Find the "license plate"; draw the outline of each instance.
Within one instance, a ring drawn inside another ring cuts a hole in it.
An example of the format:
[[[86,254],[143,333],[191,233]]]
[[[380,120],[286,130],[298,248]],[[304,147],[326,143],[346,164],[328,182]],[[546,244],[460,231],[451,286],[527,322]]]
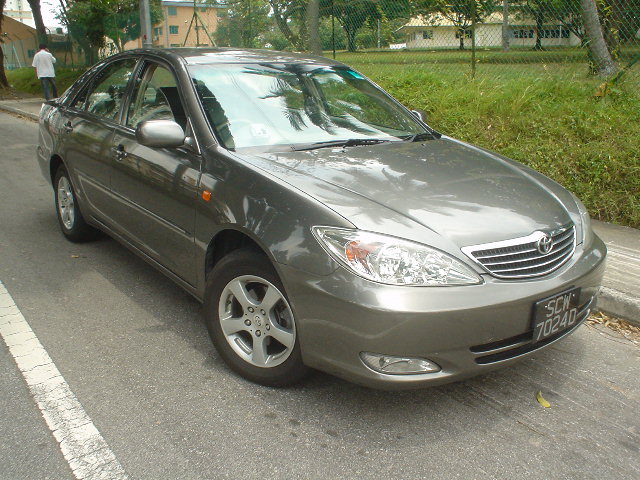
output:
[[[577,321],[578,305],[580,288],[575,288],[539,301],[534,304],[534,318],[533,325],[534,329],[533,338],[533,342],[538,342],[557,334],[576,325]]]

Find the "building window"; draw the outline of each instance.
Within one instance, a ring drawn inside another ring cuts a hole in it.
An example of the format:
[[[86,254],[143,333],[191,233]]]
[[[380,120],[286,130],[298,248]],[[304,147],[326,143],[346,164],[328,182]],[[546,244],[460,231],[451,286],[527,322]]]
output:
[[[159,36],[162,35],[163,31],[163,28],[161,27],[157,27],[155,28],[154,29],[154,34],[155,36]]]
[[[513,38],[524,39],[530,38],[534,38],[534,33],[535,33],[533,29],[516,29],[518,30],[513,30]]]
[[[460,29],[456,31],[455,38],[459,39],[463,36],[467,39],[471,39],[472,37],[472,30],[470,29]]]
[[[433,30],[427,30],[422,32],[422,38],[425,39],[433,39]]]
[[[183,46],[180,44],[176,44],[174,43],[169,45],[172,47],[179,47]]]
[[[172,6],[168,7],[168,15],[171,16],[176,16],[177,14],[177,7],[170,7]]]
[[[175,25],[170,25],[169,28],[169,33],[173,35],[177,35],[179,32],[179,27]]]
[[[546,28],[540,31],[540,38],[569,38],[570,31],[567,29],[559,26],[555,28]]]

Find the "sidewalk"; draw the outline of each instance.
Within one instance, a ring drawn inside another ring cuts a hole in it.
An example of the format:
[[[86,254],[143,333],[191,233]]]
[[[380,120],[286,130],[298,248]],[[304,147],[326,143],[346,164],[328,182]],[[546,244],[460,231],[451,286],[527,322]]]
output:
[[[593,230],[606,242],[608,249],[607,264],[601,292],[599,296],[596,309],[625,319],[636,325],[640,325],[640,230],[593,220]],[[13,100],[0,100],[0,109],[21,115],[37,121],[43,99],[37,98],[28,98]]]
[[[43,98],[21,98],[23,99],[7,100],[0,100],[0,110],[2,110],[21,115],[37,121],[40,110],[44,100]]]

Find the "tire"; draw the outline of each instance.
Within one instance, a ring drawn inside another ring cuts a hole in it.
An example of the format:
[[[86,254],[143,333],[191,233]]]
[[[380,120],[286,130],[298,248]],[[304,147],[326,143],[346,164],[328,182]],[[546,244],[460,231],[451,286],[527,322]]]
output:
[[[87,224],[80,210],[69,175],[65,167],[62,164],[57,170],[54,179],[54,185],[55,205],[58,221],[64,236],[69,240],[76,243],[85,242],[89,241],[95,238],[97,231]]]
[[[231,369],[250,381],[269,386],[288,386],[299,382],[309,373],[309,369],[303,364],[295,319],[282,284],[269,259],[252,249],[240,249],[232,252],[219,261],[209,275],[204,306],[204,317],[211,338],[219,354]]]

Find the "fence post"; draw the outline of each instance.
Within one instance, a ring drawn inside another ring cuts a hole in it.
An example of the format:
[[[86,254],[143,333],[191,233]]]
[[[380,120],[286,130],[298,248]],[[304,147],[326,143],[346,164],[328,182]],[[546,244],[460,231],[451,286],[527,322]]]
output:
[[[472,15],[472,41],[471,64],[471,75],[473,80],[475,78],[476,70],[476,30],[477,12],[476,7],[477,5],[476,0],[473,0]],[[461,33],[464,35],[464,32]]]
[[[331,0],[331,14],[332,36],[332,42],[333,58],[335,61],[336,57],[335,34],[335,17],[334,4],[334,0]]]

